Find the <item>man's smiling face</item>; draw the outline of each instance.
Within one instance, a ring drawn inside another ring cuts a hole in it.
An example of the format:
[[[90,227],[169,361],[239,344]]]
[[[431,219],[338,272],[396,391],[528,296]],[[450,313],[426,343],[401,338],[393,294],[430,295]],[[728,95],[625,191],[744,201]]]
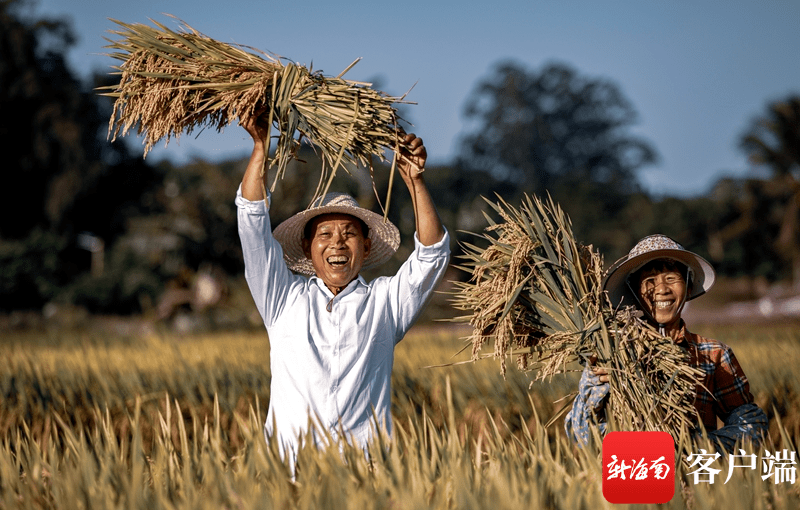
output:
[[[309,234],[302,242],[305,255],[310,259],[317,275],[335,295],[357,277],[371,248],[371,240],[365,234],[361,220],[350,215],[344,214],[324,214],[312,219],[308,230]]]
[[[648,269],[643,270],[638,276],[638,296],[642,305],[647,313],[659,324],[667,326],[672,325],[680,319],[682,308],[687,292],[686,281],[682,273],[675,269],[665,267]]]

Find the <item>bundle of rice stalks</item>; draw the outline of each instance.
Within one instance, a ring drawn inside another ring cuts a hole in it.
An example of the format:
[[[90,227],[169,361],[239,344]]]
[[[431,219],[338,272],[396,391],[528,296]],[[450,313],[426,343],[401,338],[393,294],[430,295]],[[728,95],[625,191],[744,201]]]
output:
[[[101,89],[109,91],[104,94],[116,98],[109,126],[109,137],[125,136],[135,125],[139,135],[144,135],[145,155],[161,139],[179,138],[182,132],[190,133],[199,126],[212,126],[219,131],[236,120],[242,123],[263,110],[270,126],[278,129],[277,144],[273,160],[264,166],[276,166],[275,182],[281,178],[289,161],[295,156],[303,138],[319,153],[323,162],[323,172],[314,198],[326,192],[337,169],[347,163],[371,167],[372,155],[385,160],[384,151],[399,149],[398,116],[393,104],[404,103],[404,97],[393,97],[370,88],[371,84],[345,80],[342,76],[356,64],[357,60],[336,77],[327,77],[303,66],[246,46],[223,43],[210,38],[183,23],[178,32],[154,21],[155,27],[112,20],[125,29],[110,32],[122,37],[105,47],[115,50],[110,56],[123,62],[119,67],[120,83]]]
[[[534,372],[536,380],[567,372],[576,360],[585,363],[594,355],[598,365],[609,370],[610,394],[605,413],[613,415],[610,423],[626,423],[638,429],[667,431],[678,439],[693,423],[695,390],[701,371],[688,365],[688,353],[660,334],[640,318],[640,313],[632,308],[614,310],[602,288],[602,257],[590,246],[578,245],[572,233],[570,220],[553,201],[526,196],[520,208],[516,209],[502,200],[490,204],[502,221],[496,222],[486,215],[490,224],[480,237],[489,243],[485,248],[465,243],[462,269],[472,274],[467,282],[458,283],[453,300],[455,307],[470,313],[455,320],[469,323],[473,329],[471,337],[473,360],[483,357],[480,352],[485,345],[493,345],[493,356],[501,360],[501,370],[505,372],[507,358],[516,357],[519,369]]]

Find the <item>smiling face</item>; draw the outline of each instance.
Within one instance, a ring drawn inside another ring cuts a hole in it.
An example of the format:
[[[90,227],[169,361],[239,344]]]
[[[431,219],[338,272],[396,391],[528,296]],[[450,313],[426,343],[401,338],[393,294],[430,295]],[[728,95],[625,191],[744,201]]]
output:
[[[357,277],[371,248],[371,240],[365,234],[361,220],[346,214],[325,214],[312,219],[307,230],[308,234],[302,241],[304,253],[311,261],[317,275],[335,295]]]
[[[680,322],[681,313],[687,293],[687,286],[684,266],[668,261],[655,261],[656,263],[648,264],[636,275],[632,282],[637,284],[636,289],[641,304],[649,315],[659,324],[665,325],[668,329],[677,328]]]

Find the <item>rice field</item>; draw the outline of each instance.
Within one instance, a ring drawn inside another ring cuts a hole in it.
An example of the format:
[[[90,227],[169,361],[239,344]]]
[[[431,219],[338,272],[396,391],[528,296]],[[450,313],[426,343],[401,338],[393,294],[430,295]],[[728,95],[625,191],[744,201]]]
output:
[[[454,356],[464,345],[465,331],[443,326],[416,328],[397,346],[393,382],[394,438],[376,440],[367,453],[344,444],[320,452],[309,446],[299,452],[296,474],[261,433],[269,396],[269,354],[266,333],[225,333],[185,336],[168,333],[120,337],[94,332],[4,333],[0,363],[0,508],[414,508],[617,508],[603,498],[600,448],[575,449],[564,437],[560,420],[547,429],[544,425],[564,404],[555,402],[578,386],[575,373],[532,384],[528,376],[511,367],[503,379],[498,360],[426,368],[468,359],[468,352]],[[800,326],[696,327],[697,332],[731,344],[750,379],[753,393],[770,418],[770,439],[755,454],[784,449],[795,452],[800,434],[800,378]],[[723,483],[728,461],[720,459],[721,478],[714,484],[694,484],[684,465],[678,465],[675,495],[665,508],[794,509],[800,507],[800,484],[763,480],[761,470],[735,470],[730,481]]]

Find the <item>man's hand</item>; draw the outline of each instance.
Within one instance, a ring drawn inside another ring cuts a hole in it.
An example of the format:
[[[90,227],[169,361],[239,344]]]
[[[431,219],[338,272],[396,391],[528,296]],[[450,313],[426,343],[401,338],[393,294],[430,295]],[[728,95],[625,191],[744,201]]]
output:
[[[400,127],[398,134],[404,143],[400,150],[397,167],[410,193],[415,214],[416,229],[420,242],[424,245],[429,246],[441,240],[444,235],[444,230],[437,212],[432,198],[423,178],[423,172],[427,157],[427,152],[422,139],[412,133],[407,134]]]
[[[417,178],[424,170],[427,157],[427,151],[424,145],[423,140],[412,133],[407,134],[401,129],[399,134],[405,145],[401,147],[398,162],[398,168],[404,180],[413,179]]]
[[[265,141],[268,135],[268,127],[267,123],[268,119],[263,116],[268,107],[264,106],[255,111],[253,115],[247,118],[241,125],[250,135],[253,139],[255,143],[259,144],[263,147]]]

